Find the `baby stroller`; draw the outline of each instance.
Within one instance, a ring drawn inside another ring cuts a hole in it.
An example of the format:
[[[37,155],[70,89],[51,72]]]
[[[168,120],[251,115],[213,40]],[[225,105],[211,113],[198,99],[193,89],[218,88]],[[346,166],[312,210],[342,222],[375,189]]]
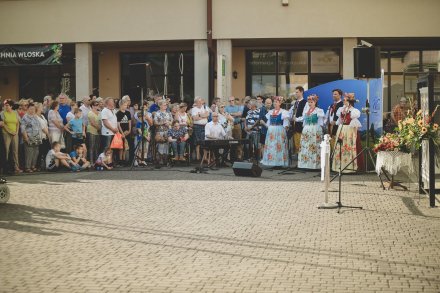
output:
[[[4,178],[0,178],[0,204],[2,204],[7,203],[10,197],[10,192],[9,187],[5,184],[7,184],[7,180]]]

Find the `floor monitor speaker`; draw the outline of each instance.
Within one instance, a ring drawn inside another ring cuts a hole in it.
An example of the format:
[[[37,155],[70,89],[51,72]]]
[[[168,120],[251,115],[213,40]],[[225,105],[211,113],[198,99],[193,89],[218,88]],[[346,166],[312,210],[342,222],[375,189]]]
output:
[[[244,162],[234,162],[233,166],[232,167],[235,175],[237,176],[256,177],[260,177],[262,172],[262,169],[258,166],[252,163]]]

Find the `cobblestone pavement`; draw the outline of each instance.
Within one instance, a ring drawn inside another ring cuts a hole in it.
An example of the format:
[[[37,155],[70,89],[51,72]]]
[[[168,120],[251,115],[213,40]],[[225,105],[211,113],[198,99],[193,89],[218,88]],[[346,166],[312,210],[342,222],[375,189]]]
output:
[[[278,175],[278,171],[264,171],[262,179],[233,177],[231,168],[205,174],[191,174],[187,168],[153,171],[121,171],[31,175],[10,177],[11,200],[0,208],[0,292],[364,292],[440,292],[440,210],[428,208],[428,201],[414,192],[383,191],[375,175],[344,175],[342,196],[344,204],[361,205],[363,210],[344,209],[340,215],[334,210],[319,210],[315,207],[323,201],[322,185],[315,173]],[[337,193],[330,193],[331,200],[335,202]]]

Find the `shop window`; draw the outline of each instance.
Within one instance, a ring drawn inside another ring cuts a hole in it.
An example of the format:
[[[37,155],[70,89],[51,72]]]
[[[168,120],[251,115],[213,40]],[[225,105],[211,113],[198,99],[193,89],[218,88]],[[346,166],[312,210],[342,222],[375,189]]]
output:
[[[311,73],[339,73],[340,70],[339,55],[336,51],[311,51]]]
[[[435,50],[437,51],[423,51],[422,54],[422,62],[423,70],[431,70],[440,71],[440,50]]]
[[[390,108],[388,104],[389,98],[389,92],[388,88],[389,82],[389,75],[384,75],[383,88],[383,107],[385,112],[387,108],[389,112],[389,110]]]
[[[298,86],[301,86],[306,89],[308,88],[308,75],[304,74],[300,75],[291,73],[292,74],[280,75],[279,74],[278,81],[278,95],[284,96],[285,97],[289,97],[293,96],[295,92],[295,88]]]
[[[307,89],[311,86],[312,80],[314,86],[327,82],[340,79],[340,66],[339,49],[325,50],[319,51],[303,50],[265,51],[247,51],[247,73],[246,92],[252,96],[261,95],[267,96],[280,95],[288,98],[293,95],[297,86],[301,86]]]
[[[404,96],[404,90],[403,75],[391,75],[390,78],[390,86],[391,92],[390,90],[391,98],[391,109],[397,104],[402,96]]]
[[[389,72],[388,63],[388,52],[384,51],[386,52],[381,52],[380,55],[381,56],[380,63],[381,69],[385,70],[383,71],[385,72]]]
[[[144,95],[164,94],[165,91],[173,102],[180,102],[180,87],[183,76],[183,102],[192,103],[194,96],[194,56],[193,52],[180,52],[155,53],[141,53],[121,53],[121,85],[122,95],[126,94],[130,95],[135,102],[140,102],[141,96],[140,87],[144,88]],[[131,65],[137,63],[145,63],[150,62],[150,67]],[[165,90],[165,78],[167,86]],[[164,60],[167,55],[167,62]]]
[[[276,75],[252,75],[252,96],[262,95],[263,96],[272,96],[277,94],[276,79]]]
[[[419,56],[419,51],[391,51],[390,53],[391,65],[391,72],[419,72],[419,66],[420,60]]]
[[[293,73],[308,73],[308,51],[298,51],[296,52],[278,52],[278,73],[286,73],[288,74]]]
[[[277,53],[275,52],[252,52],[252,58],[250,62],[251,70],[254,73],[276,73],[277,69],[276,63],[277,57]]]

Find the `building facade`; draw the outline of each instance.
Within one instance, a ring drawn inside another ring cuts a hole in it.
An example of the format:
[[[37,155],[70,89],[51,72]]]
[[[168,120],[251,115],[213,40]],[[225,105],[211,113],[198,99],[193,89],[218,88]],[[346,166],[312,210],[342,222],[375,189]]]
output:
[[[214,96],[277,95],[290,96],[298,84],[308,88],[333,80],[354,78],[353,48],[363,39],[381,48],[381,65],[385,72],[384,109],[389,111],[400,97],[415,95],[417,73],[429,68],[439,71],[440,64],[440,0],[413,1],[409,0],[366,1],[350,0],[175,0],[171,1],[141,0],[119,1],[115,0],[41,1],[24,0],[20,1],[0,1],[0,46],[63,44],[62,65],[0,66],[0,97],[31,97],[38,100],[48,93],[56,94],[63,90],[76,98],[95,92],[101,96],[119,97],[128,94],[139,100],[141,88],[146,88],[145,93],[164,93],[191,103],[195,95],[208,99]]]

